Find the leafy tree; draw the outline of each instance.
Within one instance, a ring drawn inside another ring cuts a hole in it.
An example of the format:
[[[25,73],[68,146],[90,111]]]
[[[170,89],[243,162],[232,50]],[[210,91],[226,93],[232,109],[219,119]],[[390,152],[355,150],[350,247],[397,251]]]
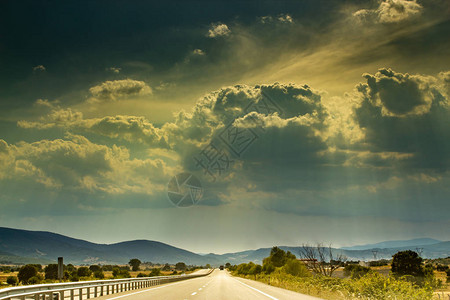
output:
[[[183,262],[178,262],[175,266],[176,271],[177,270],[184,271],[186,270],[186,264]]]
[[[90,268],[89,269],[94,273],[102,270],[102,267],[98,265],[92,265],[88,267]]]
[[[93,273],[94,277],[98,279],[104,279],[105,277],[105,276],[102,270],[101,269],[94,272]]]
[[[256,275],[260,274],[262,271],[262,266],[258,264],[253,265],[250,269],[249,272],[250,275],[254,275],[256,280]]]
[[[138,272],[137,278],[142,277],[147,277],[147,274],[140,272],[139,274]]]
[[[405,251],[400,251],[393,255],[393,261],[392,259],[391,269],[394,275],[400,276],[409,275],[417,277],[424,277],[424,271],[422,265],[422,259],[416,252],[409,250]]]
[[[205,268],[210,269],[211,267],[211,265],[210,264],[206,264]]]
[[[162,270],[165,271],[170,271],[171,269],[170,265],[167,263],[163,266]]]
[[[311,275],[306,267],[304,263],[295,259],[289,259],[283,267],[284,272],[293,276],[300,277],[307,277]]]
[[[43,279],[42,274],[41,276],[38,272],[37,275],[30,278],[28,281],[29,284],[37,284],[41,283]]]
[[[111,265],[103,265],[102,268],[103,271],[113,271],[113,266]]]
[[[18,284],[18,278],[15,276],[8,276],[7,279],[7,284],[12,285],[14,286]]]
[[[231,265],[228,261],[225,265],[225,268],[229,269],[231,266]]]
[[[151,271],[150,275],[149,276],[151,277],[156,276],[160,276],[161,274],[161,272],[159,268],[153,268]]]
[[[28,264],[24,266],[19,269],[18,278],[19,282],[21,282],[24,284],[28,284],[30,279],[38,274],[38,270],[37,270],[36,266]]]
[[[79,267],[77,271],[77,275],[80,277],[90,277],[92,273],[92,271],[87,267]]]
[[[48,264],[44,269],[45,275],[45,279],[50,279],[54,280],[58,279],[58,265],[56,264]]]
[[[287,257],[286,252],[283,250],[275,246],[271,249],[270,256],[269,255],[270,260],[275,267],[280,267],[284,265],[286,261]]]
[[[128,270],[119,268],[120,267],[114,267],[112,271],[113,276],[116,278],[129,278],[130,276],[130,274]]]
[[[269,257],[263,259],[263,266],[262,270],[265,274],[269,274],[275,271],[275,267],[271,261]]]
[[[129,265],[132,267],[132,271],[139,271],[139,268],[141,264],[141,261],[139,259],[135,258],[134,258],[129,261]]]

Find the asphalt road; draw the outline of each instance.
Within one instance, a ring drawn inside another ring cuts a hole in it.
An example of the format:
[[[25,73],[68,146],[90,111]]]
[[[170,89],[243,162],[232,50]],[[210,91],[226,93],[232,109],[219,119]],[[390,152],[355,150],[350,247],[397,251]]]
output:
[[[206,299],[221,300],[232,300],[236,299],[249,300],[312,300],[317,298],[301,294],[250,280],[233,277],[226,270],[221,271],[217,269],[207,276],[147,288],[101,297],[97,299],[112,300],[118,299],[123,300],[163,299],[165,300],[182,300],[186,299],[193,300],[202,300]]]

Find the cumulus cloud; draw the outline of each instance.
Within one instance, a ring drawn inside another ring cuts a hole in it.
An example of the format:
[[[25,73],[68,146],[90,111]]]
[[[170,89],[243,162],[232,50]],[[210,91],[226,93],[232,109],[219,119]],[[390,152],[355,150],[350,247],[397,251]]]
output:
[[[398,22],[409,18],[420,13],[423,7],[415,1],[417,0],[386,0],[381,2],[379,7],[377,11],[379,18],[380,22],[385,23],[389,23]]]
[[[100,145],[93,143],[83,136],[75,135],[68,135],[65,139],[47,140],[42,140],[32,143],[21,142],[15,145],[9,145],[0,139],[0,159],[7,154],[7,163],[2,165],[0,173],[1,179],[34,181],[49,188],[77,191],[100,192],[111,194],[122,194],[129,192],[151,195],[164,189],[164,183],[168,178],[166,174],[172,172],[165,162],[160,159],[131,159],[128,149],[124,147]]]
[[[220,37],[229,35],[231,32],[231,31],[226,24],[220,23],[216,23],[218,24],[212,24],[209,30],[208,29],[207,37],[212,38]]]
[[[205,52],[203,50],[199,49],[194,49],[192,53],[195,55],[201,55],[199,56],[205,55]]]
[[[145,82],[136,80],[128,79],[123,80],[106,81],[99,85],[90,88],[89,91],[92,97],[88,99],[93,102],[98,101],[114,101],[125,98],[148,95],[152,93],[152,89]]]
[[[367,79],[367,84],[363,84],[359,86],[359,90],[366,95],[373,105],[381,108],[381,114],[388,116],[401,116],[423,114],[429,112],[436,92],[436,79],[429,76],[414,75],[398,73],[390,69],[380,69],[375,75],[365,74],[362,76]]]
[[[38,65],[32,68],[34,72],[45,72],[46,70],[45,66],[41,65]]]
[[[27,121],[19,121],[18,126],[22,128],[47,129],[56,127],[65,129],[69,131],[83,133],[92,133],[111,138],[134,143],[142,143],[158,147],[167,147],[166,140],[163,130],[157,128],[149,121],[145,117],[131,116],[124,116],[120,115],[86,119],[81,112],[74,111],[69,108],[65,109],[59,108],[54,110],[49,114],[37,122]]]
[[[275,22],[286,23],[290,24],[294,23],[294,19],[288,14],[279,14],[279,15],[275,17],[268,15],[270,16],[264,16],[260,18],[261,23],[266,24],[272,23]]]
[[[372,151],[383,151],[405,153],[411,154],[412,158],[407,160],[409,167],[445,169],[449,164],[448,152],[450,145],[450,119],[449,100],[446,91],[449,85],[445,81],[445,76],[438,77],[397,73],[390,69],[380,69],[375,75],[365,74],[367,83],[359,85],[357,89],[361,96],[361,102],[355,110],[355,118],[365,133],[365,142]]]
[[[106,72],[107,71],[111,72],[115,74],[119,74],[121,70],[121,68],[117,67],[108,67],[110,68],[106,68]]]
[[[361,21],[377,21],[381,23],[394,23],[406,20],[412,17],[421,13],[423,8],[416,0],[381,0],[378,9],[364,9],[356,11],[353,16]]]

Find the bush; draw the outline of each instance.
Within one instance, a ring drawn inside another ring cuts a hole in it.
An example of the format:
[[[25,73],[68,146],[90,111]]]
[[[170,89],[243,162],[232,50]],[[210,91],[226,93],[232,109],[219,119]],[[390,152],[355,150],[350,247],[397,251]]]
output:
[[[186,269],[187,268],[185,263],[183,262],[178,262],[175,266],[175,268],[176,270],[185,271]]]
[[[92,271],[87,267],[79,267],[77,271],[77,275],[80,277],[90,277],[92,275]]]
[[[42,275],[39,274],[39,273],[35,276],[31,277],[28,281],[29,284],[37,284],[41,283],[43,279]]]
[[[149,277],[144,273],[140,272],[137,276],[138,277]]]
[[[100,270],[102,269],[95,271],[93,275],[94,275],[95,278],[100,279],[104,279],[105,277],[104,273]]]
[[[131,277],[129,271],[125,269],[116,267],[113,267],[113,273],[112,271],[114,278],[129,278]]]
[[[7,279],[7,284],[12,285],[14,286],[18,284],[18,278],[15,276],[8,276]]]
[[[161,274],[161,272],[159,268],[153,268],[150,273],[149,276],[151,277],[156,276],[160,276]]]
[[[88,267],[90,268],[89,269],[94,273],[102,270],[101,266],[97,265],[92,265]]]
[[[370,268],[359,265],[353,264],[349,264],[344,267],[344,275],[348,277],[349,276],[351,276],[352,279],[359,278],[367,274],[370,270]]]
[[[44,270],[45,274],[45,279],[51,279],[55,280],[58,279],[58,265],[56,264],[50,264],[46,266]]]
[[[409,275],[417,277],[418,276],[424,276],[422,265],[422,259],[416,252],[409,250],[404,251],[400,251],[393,255],[393,260],[391,266],[392,271],[395,275],[400,276]]]
[[[449,270],[449,266],[445,265],[440,265],[440,264],[436,266],[436,270],[438,271],[445,272],[448,270]]]
[[[28,284],[30,279],[33,277],[37,276],[38,272],[39,271],[35,268],[37,267],[29,264],[24,266],[19,269],[18,278],[19,282],[21,282],[24,284]]]
[[[311,276],[310,272],[309,272],[304,263],[295,259],[291,259],[287,261],[287,262],[283,267],[284,272],[293,276],[300,277],[306,277]]]

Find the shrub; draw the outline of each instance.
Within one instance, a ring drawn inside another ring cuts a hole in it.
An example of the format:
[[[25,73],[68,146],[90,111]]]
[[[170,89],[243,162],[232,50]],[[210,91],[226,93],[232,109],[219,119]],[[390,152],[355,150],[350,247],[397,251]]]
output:
[[[283,267],[284,272],[293,276],[300,277],[306,277],[311,276],[310,272],[309,272],[304,263],[301,262],[295,259],[289,259]]]
[[[45,279],[54,279],[54,280],[58,279],[58,265],[56,264],[50,264],[46,266],[44,270],[45,274]]]
[[[7,284],[12,285],[14,286],[18,284],[18,278],[15,276],[8,276],[7,279]]]
[[[344,275],[348,277],[349,275],[353,279],[362,277],[370,271],[370,268],[359,265],[353,264],[349,264],[344,267]]]
[[[140,272],[137,276],[138,277],[149,277],[144,273]]]
[[[29,284],[37,284],[41,283],[43,279],[42,275],[39,274],[39,273],[35,276],[31,277],[28,281]]]
[[[90,268],[89,269],[94,273],[102,270],[101,266],[97,265],[92,265],[88,267]]]
[[[95,278],[100,279],[104,279],[105,277],[104,273],[100,270],[102,269],[95,271],[93,274]]]
[[[80,277],[90,277],[92,273],[92,271],[87,267],[79,267],[77,271],[77,275]]]
[[[160,276],[161,274],[161,272],[159,268],[153,268],[150,273],[149,276],[151,277],[156,276]]]
[[[19,282],[21,282],[24,284],[28,284],[30,279],[38,274],[38,271],[34,265],[31,265],[29,264],[24,266],[19,269],[18,278]]]

